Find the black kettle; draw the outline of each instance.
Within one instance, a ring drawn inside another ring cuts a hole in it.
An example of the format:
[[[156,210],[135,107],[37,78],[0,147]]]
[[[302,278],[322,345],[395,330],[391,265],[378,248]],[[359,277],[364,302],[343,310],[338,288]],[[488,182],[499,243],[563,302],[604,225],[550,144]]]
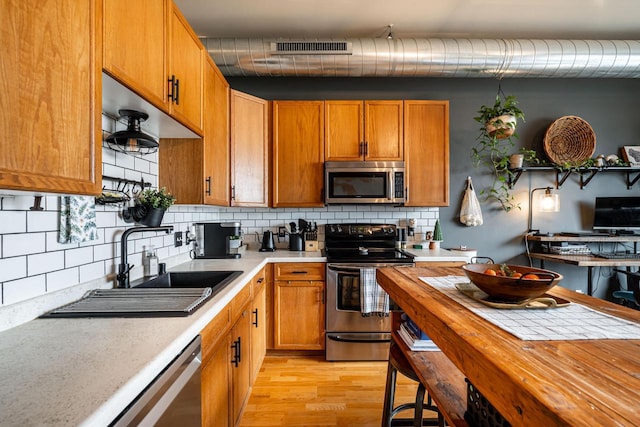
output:
[[[261,242],[262,246],[259,250],[261,252],[272,252],[276,250],[275,245],[273,233],[270,231],[265,231]]]

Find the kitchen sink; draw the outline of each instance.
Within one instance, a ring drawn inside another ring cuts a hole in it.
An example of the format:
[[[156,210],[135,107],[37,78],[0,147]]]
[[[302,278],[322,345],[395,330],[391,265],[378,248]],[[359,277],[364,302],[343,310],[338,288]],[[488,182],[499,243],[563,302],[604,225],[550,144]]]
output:
[[[131,287],[140,288],[200,288],[211,287],[214,293],[233,281],[237,277],[243,273],[243,271],[190,271],[188,272],[170,272],[151,278],[145,278],[137,280],[131,283]]]

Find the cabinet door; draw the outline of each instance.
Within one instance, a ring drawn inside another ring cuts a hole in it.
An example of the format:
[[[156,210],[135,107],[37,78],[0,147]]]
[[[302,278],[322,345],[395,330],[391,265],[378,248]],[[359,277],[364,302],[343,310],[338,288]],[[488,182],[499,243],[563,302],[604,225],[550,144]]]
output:
[[[404,112],[406,179],[406,183],[408,190],[405,206],[449,206],[449,101],[405,101]]]
[[[166,138],[160,140],[158,155],[158,181],[160,187],[166,187],[168,191],[176,197],[176,202],[180,204],[202,204],[205,190],[205,181],[203,169],[204,144],[202,139],[172,139]]]
[[[365,159],[373,161],[382,160],[402,160],[404,155],[403,150],[403,101],[365,101]]]
[[[213,351],[211,358],[203,365],[201,373],[202,425],[205,426],[225,427],[230,425],[230,400],[231,384],[230,343],[230,335],[225,335],[220,341]]]
[[[0,44],[2,48],[2,64],[0,68],[0,110],[0,124],[2,131],[0,138],[0,188],[85,194],[99,194],[101,186],[101,95],[102,41],[101,2],[97,0],[85,1],[62,0],[53,2],[27,2],[14,0],[3,2],[0,12]]]
[[[204,203],[213,205],[228,206],[230,199],[230,151],[229,128],[229,85],[205,50],[204,53],[205,58],[204,73],[204,98],[205,102],[204,111]]]
[[[202,80],[203,69],[202,64],[202,54],[203,46],[175,4],[172,4],[170,23],[169,57],[168,78],[172,83],[168,83],[168,95],[171,114],[186,126],[198,134],[202,134],[202,91],[203,87]]]
[[[246,305],[236,323],[233,327],[231,333],[232,376],[233,411],[232,409],[234,425],[238,423],[245,405],[248,399],[251,383],[251,347],[250,343],[251,331],[251,318],[249,309],[249,305]]]
[[[324,282],[314,281],[275,281],[274,296],[274,345],[275,349],[299,350],[324,350],[325,316],[324,291]]]
[[[253,383],[258,375],[266,353],[266,283],[264,271],[254,278],[256,292],[254,292],[251,317],[252,326],[251,331],[251,358],[252,374],[251,379]]]
[[[104,29],[104,70],[159,108],[166,109],[166,54],[167,0],[138,0],[133,2],[129,0],[103,0],[104,13]],[[135,17],[135,23],[132,23],[132,17]]]
[[[231,90],[231,165],[232,177],[231,206],[241,206],[268,207],[268,101],[240,92]]]
[[[273,207],[319,207],[324,206],[323,194],[324,168],[324,101],[273,101]]]
[[[364,159],[364,140],[363,101],[325,101],[325,155],[326,161],[357,161]]]

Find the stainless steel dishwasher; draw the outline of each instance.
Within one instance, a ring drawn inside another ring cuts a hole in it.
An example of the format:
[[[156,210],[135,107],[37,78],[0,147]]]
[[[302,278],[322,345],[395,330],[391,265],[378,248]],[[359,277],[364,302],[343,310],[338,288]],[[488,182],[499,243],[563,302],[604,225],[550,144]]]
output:
[[[132,403],[111,425],[116,427],[125,426],[175,426],[188,427],[201,425],[201,339],[198,335],[171,363]]]

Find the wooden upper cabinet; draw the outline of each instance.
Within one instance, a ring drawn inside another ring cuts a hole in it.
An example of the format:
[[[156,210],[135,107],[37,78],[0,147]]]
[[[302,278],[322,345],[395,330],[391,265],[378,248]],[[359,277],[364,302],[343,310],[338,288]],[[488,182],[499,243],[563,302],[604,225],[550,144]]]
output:
[[[44,192],[58,192],[72,194],[99,194],[101,187],[101,117],[102,21],[100,0],[75,1],[63,0],[52,2],[26,2],[13,0],[3,2],[0,12],[1,21],[0,40],[2,47],[2,65],[0,69],[0,100],[2,133],[0,137],[0,188]]]
[[[273,207],[317,207],[324,206],[323,194],[324,178],[324,101],[273,101]]]
[[[168,97],[170,113],[193,131],[201,133],[202,129],[202,116],[203,69],[202,65],[203,57],[202,53],[204,49],[198,38],[175,4],[172,3],[171,10],[169,46],[168,81]]]
[[[175,4],[170,0],[141,0],[133,2],[122,0],[104,0],[104,68],[106,72],[158,108],[169,114],[192,131],[199,135],[203,134],[203,46]]]
[[[242,206],[267,207],[269,202],[268,195],[268,168],[269,156],[268,152],[269,144],[268,135],[269,123],[269,110],[267,101],[232,89],[230,98],[231,112],[230,118],[231,126],[231,206]]]
[[[204,178],[204,190],[203,195],[205,204],[228,206],[230,201],[230,150],[229,127],[229,85],[206,51],[203,51],[204,59],[204,121],[203,125],[204,135]]]
[[[327,161],[388,160],[403,160],[403,102],[394,100],[388,101],[369,100],[371,101],[325,101],[325,152]]]
[[[168,13],[168,8],[171,3],[166,0],[103,0],[104,14],[104,70],[159,108],[166,108],[166,93],[167,89],[166,70],[166,53]]]
[[[406,174],[406,183],[408,190],[408,196],[404,206],[449,206],[449,101],[404,101],[404,126]]]

